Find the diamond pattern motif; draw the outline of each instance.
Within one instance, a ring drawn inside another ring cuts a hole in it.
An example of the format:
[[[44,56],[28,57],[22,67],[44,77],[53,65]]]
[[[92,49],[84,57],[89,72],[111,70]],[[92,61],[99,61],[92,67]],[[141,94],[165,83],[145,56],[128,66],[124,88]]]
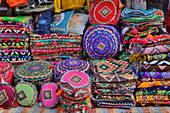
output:
[[[79,76],[75,74],[76,75],[72,75],[74,76],[70,79],[72,82],[79,84],[78,83],[83,79],[79,77]]]
[[[17,98],[21,101],[25,99],[26,97],[27,99],[27,97],[23,90],[21,90],[21,91],[17,93]]]
[[[8,100],[8,96],[7,98],[5,90],[2,90],[0,93],[0,105],[4,103],[4,102]]]
[[[111,12],[111,10],[106,6],[102,8],[99,12],[105,19]]]
[[[45,90],[43,91],[44,99],[47,100],[51,100],[52,98],[52,97],[51,93],[52,95],[51,90]]]

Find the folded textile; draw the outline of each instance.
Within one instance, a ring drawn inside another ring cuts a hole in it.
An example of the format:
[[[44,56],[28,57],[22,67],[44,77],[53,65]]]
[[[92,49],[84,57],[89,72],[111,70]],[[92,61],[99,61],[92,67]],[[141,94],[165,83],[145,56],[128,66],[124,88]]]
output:
[[[5,17],[0,17],[0,21],[9,21],[16,22],[20,22],[24,24],[29,24],[31,22],[32,18],[31,16],[27,16],[13,17],[7,17],[3,16]]]
[[[154,81],[150,82],[146,81],[138,81],[137,86],[137,88],[145,88],[157,86],[164,86],[165,87],[170,86],[170,80],[161,80],[159,81]]]
[[[142,77],[145,78],[153,78],[166,79],[170,79],[170,72],[157,72],[151,71],[153,72],[141,72]]]
[[[133,54],[137,52],[141,53],[139,54],[148,55],[152,55],[161,53],[168,52],[170,51],[170,45],[161,45],[152,47],[140,48],[135,48],[137,47],[131,48],[131,54]]]
[[[0,57],[0,61],[10,62],[11,61],[20,61],[21,60],[22,61],[26,60],[24,61],[30,61],[31,60],[31,56],[15,56],[13,57]]]
[[[27,56],[31,55],[30,51],[29,51],[26,49],[10,49],[6,50],[4,49],[0,49],[0,56]]]
[[[22,28],[33,29],[32,26],[32,22],[26,23],[19,22],[11,21],[0,21],[0,27],[6,27],[4,26],[13,27],[18,27]]]
[[[170,95],[170,91],[168,90],[146,90],[142,91],[137,91],[135,94],[136,96],[141,95]]]
[[[15,33],[0,33],[0,37],[5,39],[5,38],[9,39],[10,38],[21,38],[25,39],[29,37],[30,36],[26,35]]]
[[[145,64],[141,63],[141,65],[140,63],[141,67],[140,71],[143,72],[153,71],[160,72],[165,72],[170,70],[170,66],[166,65],[160,65],[154,64],[156,65],[152,64],[154,65],[150,64]]]
[[[140,102],[143,103],[141,102],[152,101],[170,101],[169,96],[170,95],[140,95],[136,96],[136,102]]]
[[[149,105],[149,107],[152,103],[154,105],[152,106],[164,105],[165,107],[165,105],[169,106],[170,105],[170,101],[169,100],[167,101],[162,100],[160,101],[144,101],[136,102],[136,104],[142,104],[140,105],[145,106]]]
[[[162,60],[161,61],[157,60],[152,60],[154,61],[145,61],[141,62],[144,64],[155,65],[170,65],[170,61]]]
[[[93,90],[93,94],[96,95],[113,95],[118,94],[118,93],[122,95],[128,93],[132,94],[134,90],[127,89],[127,90],[113,89],[98,89],[94,88]]]
[[[137,88],[136,87],[135,92],[137,91],[141,91],[152,90],[170,90],[170,87],[168,85],[167,87],[161,86],[153,86],[155,87],[142,88]]]
[[[0,33],[15,33],[22,34],[26,34],[30,31],[26,28],[14,27],[0,27],[1,31],[0,29]]]

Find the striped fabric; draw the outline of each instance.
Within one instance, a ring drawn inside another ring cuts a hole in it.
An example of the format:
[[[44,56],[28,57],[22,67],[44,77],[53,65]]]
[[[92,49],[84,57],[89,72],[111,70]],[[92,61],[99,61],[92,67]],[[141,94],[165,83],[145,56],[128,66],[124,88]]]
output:
[[[93,108],[90,113],[170,113],[170,107],[166,106],[162,106],[164,107],[134,107],[129,109],[125,109],[111,108]],[[0,113],[64,113],[62,112],[61,112],[56,109],[49,109],[42,107],[38,107],[40,106],[36,103],[33,107],[26,107],[18,106],[17,108],[5,109],[1,110]]]

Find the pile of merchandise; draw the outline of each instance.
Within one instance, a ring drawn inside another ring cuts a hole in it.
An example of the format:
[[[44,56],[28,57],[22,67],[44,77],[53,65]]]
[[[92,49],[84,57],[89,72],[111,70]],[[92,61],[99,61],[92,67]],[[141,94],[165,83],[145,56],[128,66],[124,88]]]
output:
[[[32,55],[34,60],[40,60],[54,61],[52,62],[59,61],[65,59],[81,58],[82,56],[81,38],[81,36],[77,36],[72,34],[62,35],[64,34],[58,34],[54,33],[56,34],[43,34],[45,35],[31,34],[30,37],[31,44],[31,49]]]
[[[137,39],[144,38],[150,39],[153,37],[163,33],[163,26],[164,16],[163,11],[162,11],[158,9],[143,10],[139,9],[136,10],[132,9],[125,8],[122,12],[121,15],[121,19],[122,29],[121,36],[123,47],[123,55],[126,59],[130,59],[129,58],[130,53],[129,48],[133,39]]]
[[[170,92],[169,94],[170,82],[170,72],[169,74],[170,64],[169,60],[170,54],[170,48],[169,44],[170,36],[166,35],[161,35],[163,36],[158,36],[152,39],[146,39],[134,40],[134,46],[131,48],[134,48],[130,51],[133,53],[130,57],[130,61],[133,61],[133,63],[139,69],[137,69],[140,73],[140,78],[137,85],[136,94],[136,101],[137,103],[141,103],[141,105],[144,105],[148,103],[151,104],[164,104],[169,105],[170,103],[169,98]],[[138,66],[135,64],[139,64]]]
[[[136,22],[134,27],[131,32],[132,33],[125,33],[126,35],[125,39],[128,37],[135,37],[132,39],[133,38],[128,38],[129,44],[131,45],[130,50],[131,54],[132,54],[129,59],[129,60],[135,68],[136,70],[139,74],[139,79],[137,85],[137,89],[135,89],[136,101],[137,104],[145,105],[149,104],[150,105],[154,104],[157,105],[169,105],[170,103],[169,98],[170,78],[169,74],[170,65],[169,61],[170,49],[169,43],[170,39],[170,35],[165,34],[162,29],[163,28],[162,23],[164,19],[163,16],[163,12],[160,10],[152,9],[154,10],[145,10],[147,11],[139,10],[134,10],[136,11],[131,10],[131,15],[134,15],[134,17],[130,19],[123,19],[128,21],[129,22],[133,20],[131,19],[136,19],[133,21],[136,21],[140,22],[139,25]],[[145,19],[144,17],[140,18],[138,13],[142,13],[145,14]],[[146,30],[140,33],[137,29],[142,30]],[[129,8],[123,11],[125,12],[127,10],[128,13]],[[132,34],[136,32],[133,31],[137,31],[137,34]],[[140,19],[142,22],[139,21]]]
[[[91,83],[89,75],[81,71],[70,71],[66,73],[61,77],[60,84],[61,92],[60,96],[59,94],[60,98],[61,106],[64,111],[69,112],[77,112],[79,111],[84,113],[88,113],[90,111],[91,107],[91,100],[90,102],[91,95]]]
[[[92,62],[93,80],[94,78],[93,84],[92,99],[95,105],[99,107],[112,107],[127,108],[134,107],[136,104],[135,99],[133,93],[136,86],[136,81],[137,77],[133,70],[131,68],[128,62],[120,60],[116,60],[110,59],[108,60],[93,60]]]
[[[15,66],[19,65],[23,63],[27,62],[31,59],[30,55],[29,44],[29,33],[32,29],[32,18],[29,16],[23,16],[19,17],[0,17],[0,53],[0,61],[10,62]]]

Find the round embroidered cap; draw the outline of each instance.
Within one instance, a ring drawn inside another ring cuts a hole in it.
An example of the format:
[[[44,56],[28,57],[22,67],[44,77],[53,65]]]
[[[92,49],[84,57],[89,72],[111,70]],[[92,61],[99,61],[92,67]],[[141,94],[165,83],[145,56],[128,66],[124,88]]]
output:
[[[15,78],[15,83],[19,81],[20,80],[22,80],[34,83],[37,87],[38,86],[44,83],[45,82],[49,81],[51,80],[53,76],[52,77],[53,73],[53,67],[52,63],[40,60],[39,61],[35,61],[26,63],[22,65],[18,68],[17,69],[14,74]]]
[[[35,102],[37,98],[37,95],[38,93],[36,88],[35,85],[32,84],[28,82],[26,82],[22,81],[18,83],[15,88],[16,88],[17,92],[16,96],[17,94],[17,99],[16,99],[18,103],[19,104],[23,106],[30,106],[34,105]]]
[[[56,84],[51,82],[47,82],[49,83],[45,83],[44,86],[43,84],[40,92],[40,99],[44,107],[45,106],[47,108],[51,108],[55,107],[55,106],[58,102],[59,98],[60,97],[56,95],[56,90],[58,89]]]
[[[4,62],[1,62],[0,60],[0,78],[1,76],[0,81],[0,85],[1,83],[1,79],[2,77],[4,81],[11,84],[13,83],[14,69],[12,65],[12,64]]]
[[[13,85],[1,84],[0,87],[0,107],[5,108],[5,109],[10,108],[14,105],[16,98],[16,91],[15,87],[11,86]]]
[[[121,40],[120,41],[120,36],[119,32],[115,28],[111,26],[102,25],[98,25],[93,27],[92,26],[87,29],[84,35],[83,42],[83,46],[87,55],[91,58],[94,59],[106,59],[111,57],[115,57],[117,54],[118,53]]]
[[[89,74],[90,70],[90,68],[91,68],[89,63],[86,61],[78,59],[68,59],[61,61],[57,64],[56,65],[54,69],[55,73],[55,77],[54,75],[55,81],[58,81],[58,77],[60,77],[65,73],[68,71],[75,70],[82,71],[88,74]]]

